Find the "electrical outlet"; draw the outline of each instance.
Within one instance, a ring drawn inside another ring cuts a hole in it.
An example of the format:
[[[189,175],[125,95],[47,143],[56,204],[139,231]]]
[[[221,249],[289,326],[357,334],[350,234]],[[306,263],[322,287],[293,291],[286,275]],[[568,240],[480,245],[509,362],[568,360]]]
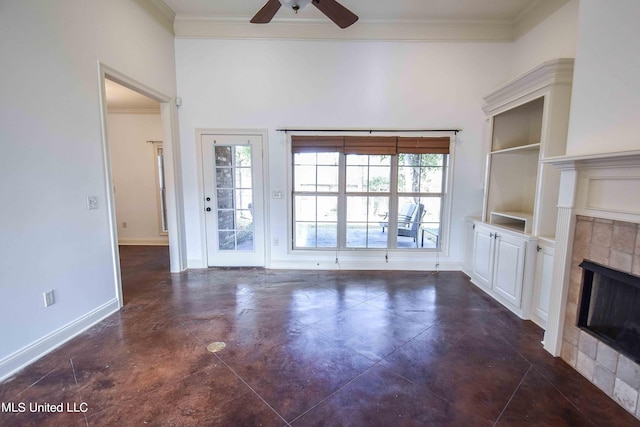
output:
[[[53,305],[55,303],[54,292],[55,291],[51,290],[43,293],[45,306],[46,307]]]

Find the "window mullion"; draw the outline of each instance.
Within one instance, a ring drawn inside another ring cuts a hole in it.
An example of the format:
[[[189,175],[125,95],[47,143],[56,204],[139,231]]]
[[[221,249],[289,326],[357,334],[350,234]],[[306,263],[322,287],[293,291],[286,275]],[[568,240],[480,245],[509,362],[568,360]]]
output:
[[[337,234],[337,245],[338,249],[344,249],[346,246],[346,217],[347,219],[346,210],[346,156],[344,153],[340,153],[339,158],[338,192],[338,210],[337,217],[338,215]]]
[[[397,248],[397,231],[398,225],[397,223],[398,217],[398,157],[399,156],[395,155],[391,157],[390,193],[389,204],[388,227],[387,248]]]

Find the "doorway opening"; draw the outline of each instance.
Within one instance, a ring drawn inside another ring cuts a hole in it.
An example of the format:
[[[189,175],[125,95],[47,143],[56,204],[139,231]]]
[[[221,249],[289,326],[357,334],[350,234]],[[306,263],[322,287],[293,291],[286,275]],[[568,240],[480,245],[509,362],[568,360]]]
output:
[[[107,205],[109,211],[114,273],[120,306],[124,305],[119,245],[137,246],[141,245],[168,246],[171,273],[186,269],[184,238],[179,225],[183,222],[178,206],[182,199],[176,182],[179,153],[177,149],[177,114],[174,100],[101,64],[100,75],[103,129],[103,147],[107,192]]]

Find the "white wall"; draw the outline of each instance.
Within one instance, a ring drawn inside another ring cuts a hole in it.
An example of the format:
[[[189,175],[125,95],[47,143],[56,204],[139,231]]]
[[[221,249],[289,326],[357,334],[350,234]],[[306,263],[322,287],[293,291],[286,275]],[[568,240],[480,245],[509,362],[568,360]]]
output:
[[[580,18],[569,130],[567,154],[574,155],[602,153],[640,149],[640,80],[638,70],[640,70],[640,50],[637,45],[640,38],[640,26],[637,21],[640,16],[640,2],[636,0],[617,0],[613,2],[605,2],[598,0],[582,0],[580,7]]]
[[[0,105],[0,225],[0,378],[60,343],[69,335],[117,306],[113,260],[110,241],[108,212],[105,205],[107,186],[104,169],[98,71],[98,60],[168,96],[175,96],[175,71],[173,37],[130,0],[70,0],[53,2],[37,0],[5,0],[0,3],[0,91],[2,98]],[[43,305],[43,291],[55,290],[56,304],[45,309]],[[99,209],[87,210],[87,196],[97,196]]]
[[[108,132],[115,197],[119,244],[137,244],[168,245],[168,237],[160,235],[161,223],[159,212],[159,201],[157,169],[154,144],[145,141],[163,141],[162,122],[159,114],[137,114],[109,113],[108,118]],[[122,223],[127,223],[126,229]]]
[[[545,20],[513,43],[513,63],[512,76],[517,76],[535,67],[548,60],[559,58],[574,58],[576,49],[578,14],[580,0],[571,0]]]
[[[195,134],[197,128],[255,128],[269,130],[269,159],[268,194],[275,190],[286,191],[288,168],[285,135],[275,130],[282,127],[342,128],[462,128],[457,144],[454,178],[451,257],[440,260],[442,266],[449,262],[456,264],[462,259],[462,232],[463,216],[481,213],[484,162],[482,97],[510,77],[510,44],[288,41],[177,39],[176,56],[179,94],[183,101],[180,117],[188,259],[190,268],[205,266],[202,251],[202,228]],[[382,263],[383,255],[369,252],[376,259],[365,260],[343,252],[340,264],[365,268],[434,268],[434,255],[419,254],[410,264]],[[289,254],[285,244],[271,247],[270,266],[275,267],[305,266],[304,261],[326,260],[326,268],[333,268],[335,253]],[[289,226],[287,200],[270,200],[267,241],[287,242]],[[413,258],[401,255],[394,258],[399,262]]]

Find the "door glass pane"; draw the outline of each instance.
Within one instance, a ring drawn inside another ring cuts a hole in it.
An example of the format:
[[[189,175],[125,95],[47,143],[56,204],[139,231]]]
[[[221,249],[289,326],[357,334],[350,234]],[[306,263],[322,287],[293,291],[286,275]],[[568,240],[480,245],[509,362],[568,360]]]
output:
[[[250,168],[236,168],[236,177],[235,188],[250,189],[252,186],[252,174]]]
[[[245,209],[241,210],[236,210],[236,229],[241,230],[247,230],[251,229],[252,223],[253,222],[251,212],[248,210]]]
[[[244,167],[251,168],[251,146],[236,146],[232,148],[234,148],[235,154],[235,165],[238,167]]]
[[[218,230],[235,230],[234,223],[234,210],[218,210]]]
[[[216,173],[217,188],[233,188],[233,177],[232,172],[230,168],[217,168]]]
[[[219,234],[219,250],[235,250],[236,247],[235,242],[235,232],[231,231],[221,231],[217,234]]]
[[[229,166],[232,160],[231,157],[231,151],[232,147],[226,146],[216,146],[215,149],[215,160],[216,166]]]
[[[231,209],[233,206],[233,190],[217,190],[217,205],[219,209]]]
[[[252,251],[254,248],[254,235],[253,231],[247,230],[242,230],[237,233],[237,250],[242,251]]]
[[[226,251],[254,251],[252,171],[251,166],[251,146],[215,146],[216,171],[215,169],[217,193],[217,206],[219,250]]]

